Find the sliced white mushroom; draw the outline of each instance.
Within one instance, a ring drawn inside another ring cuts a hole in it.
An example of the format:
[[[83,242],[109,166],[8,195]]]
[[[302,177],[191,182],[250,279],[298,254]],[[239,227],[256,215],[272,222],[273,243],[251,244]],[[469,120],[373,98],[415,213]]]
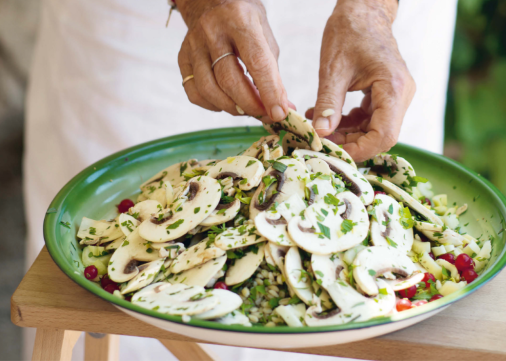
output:
[[[229,221],[235,218],[239,211],[241,206],[241,202],[237,199],[233,199],[235,200],[231,202],[226,204],[218,204],[214,211],[210,212],[210,215],[201,222],[199,226],[206,226],[204,227],[218,225]]]
[[[279,134],[283,130],[294,135],[300,139],[304,140],[313,150],[318,151],[322,150],[322,142],[314,129],[311,121],[306,120],[303,116],[299,114],[294,110],[290,109],[288,115],[283,121],[270,124],[263,124],[265,129],[271,134]]]
[[[260,161],[265,162],[269,160],[273,160],[283,156],[283,148],[278,144],[280,139],[278,135],[269,135],[271,136],[262,137],[257,141],[252,144],[242,155],[247,156],[253,157],[260,160]]]
[[[295,246],[295,244],[290,238],[287,231],[287,221],[282,217],[280,213],[276,213],[269,211],[265,211],[258,214],[255,219],[255,225],[258,232],[269,241],[281,246]]]
[[[310,149],[308,143],[302,140],[293,134],[289,133],[286,133],[282,140],[282,145],[283,151],[285,155],[290,156],[293,152],[294,150],[301,149]]]
[[[160,180],[160,181],[147,184],[141,188],[141,196],[146,200],[154,200],[160,203],[164,208],[167,204],[168,200],[172,200],[173,194],[173,189],[171,183],[168,181]]]
[[[186,315],[190,316],[200,314],[214,308],[219,302],[219,297],[215,296],[212,292],[207,292],[203,287],[195,286],[189,286],[182,284],[173,284],[160,282],[148,286],[136,293],[132,298],[132,303],[136,305],[162,313],[173,315]]]
[[[182,272],[167,279],[172,283],[183,283],[189,285],[194,285],[203,287],[207,285],[217,272],[221,271],[227,259],[226,254],[217,258],[207,261],[207,262]]]
[[[317,177],[311,181],[306,184],[306,188],[308,189],[310,195],[308,201],[309,206],[315,202],[323,202],[326,195],[328,194],[335,195],[337,191],[334,187],[331,179],[322,179],[321,177]]]
[[[399,284],[419,272],[417,268],[408,256],[404,252],[390,246],[373,246],[365,249],[358,253],[353,263],[353,276],[358,285],[363,292],[370,296],[377,296],[379,291],[377,284],[377,278],[388,272],[398,276],[396,280]]]
[[[262,175],[264,172],[264,168],[262,162],[253,157],[240,155],[240,156],[230,157],[225,160],[219,162],[208,170],[206,174],[209,177],[216,179],[223,179],[231,176],[234,180],[243,179],[238,185],[239,189],[244,190],[249,190],[258,186],[261,181]]]
[[[232,228],[228,228],[224,231],[216,236],[214,244],[221,249],[226,250],[245,247],[247,246],[266,241],[266,238],[257,233],[257,230],[253,223],[254,222],[245,222],[244,224],[238,227]]]
[[[316,279],[320,281],[321,286],[325,288],[332,283],[338,279],[341,271],[347,267],[337,254],[325,255],[319,255],[313,254],[311,257],[311,267]]]
[[[154,282],[156,275],[160,272],[161,267],[164,263],[164,259],[161,259],[153,261],[138,266],[139,273],[132,279],[121,289],[121,294],[126,294],[140,289]]]
[[[190,159],[189,161],[177,163],[170,166],[159,172],[145,182],[140,186],[141,190],[148,184],[156,182],[164,181],[168,181],[174,186],[184,181],[185,181],[184,173],[190,171],[192,167],[198,165],[197,159]]]
[[[216,322],[227,325],[236,325],[234,324],[242,325],[247,327],[251,327],[252,326],[249,320],[249,318],[242,313],[238,311],[234,311],[220,318],[213,320]]]
[[[395,201],[392,197],[382,194],[376,194],[374,204],[374,215],[371,220],[371,241],[376,246],[396,246],[398,249],[406,252],[412,249],[413,242],[413,228],[405,228],[401,223],[401,214],[402,210],[398,202]]]
[[[284,262],[286,278],[286,282],[290,285],[301,301],[309,305],[312,301],[313,291],[310,278],[308,274],[304,269],[302,264],[302,260],[297,247],[291,247],[286,254]]]
[[[306,165],[309,171],[316,174],[316,173],[320,173],[324,175],[331,175],[335,172],[332,172],[328,164],[328,163],[321,159],[317,158],[311,158],[305,161]]]
[[[196,227],[208,216],[205,212],[206,209],[215,209],[219,202],[221,197],[221,187],[217,180],[206,176],[199,176],[188,181],[184,191],[179,196],[170,207],[145,221],[139,226],[139,230],[142,237],[152,242],[164,242],[176,239],[187,233]]]
[[[306,165],[294,159],[280,159],[269,168],[265,172],[262,176],[262,181],[252,197],[250,204],[250,219],[254,219],[259,212],[269,209],[276,203],[280,203],[290,198],[291,196],[296,195],[303,199],[305,192],[305,180],[308,175]]]
[[[321,138],[322,144],[322,148],[321,152],[332,156],[340,159],[351,165],[353,168],[357,169],[357,167],[353,159],[352,158],[341,146],[334,143],[328,139],[324,138]]]
[[[245,256],[239,259],[236,259],[234,264],[229,267],[226,273],[225,281],[226,285],[231,286],[243,282],[252,276],[258,268],[264,258],[264,251],[265,243],[260,243],[258,247],[253,250],[248,251]]]
[[[380,175],[387,180],[397,185],[405,187],[410,187],[410,179],[415,177],[416,173],[410,163],[405,158],[395,155],[384,153],[382,153],[377,155],[367,163],[372,171]]]
[[[444,225],[441,219],[431,211],[424,206],[410,195],[399,187],[392,183],[387,180],[380,177],[370,175],[366,175],[365,178],[372,184],[380,187],[385,190],[386,193],[390,194],[395,197],[399,201],[405,203],[412,209],[419,213],[423,217],[435,224]]]
[[[104,243],[120,238],[123,234],[119,228],[117,220],[110,221],[100,220],[94,220],[89,218],[83,217],[77,234],[77,237],[81,239],[80,244],[92,245],[99,243]]]
[[[360,198],[365,205],[371,204],[374,198],[374,192],[370,184],[359,171],[347,162],[327,154],[306,150],[297,150],[293,152],[293,156],[297,159],[304,161],[313,158],[317,158],[326,162],[329,166],[330,170],[341,178],[349,190]]]
[[[129,209],[128,214],[139,221],[142,222],[151,218],[155,214],[159,212],[163,209],[162,205],[157,201],[153,200],[146,200],[138,203]]]
[[[149,243],[139,235],[139,227],[131,233],[126,238],[118,249],[113,253],[108,266],[108,273],[111,280],[120,283],[128,281],[136,276],[139,272],[138,266],[139,262],[148,262],[156,260],[160,258],[157,251],[150,247]]]
[[[465,244],[466,240],[463,236],[452,230],[446,227],[432,224],[425,222],[415,222],[415,228],[424,235],[431,240],[438,242],[442,244],[451,244],[455,246],[459,246]]]
[[[323,255],[335,253],[347,250],[362,242],[367,236],[369,228],[369,218],[361,201],[352,192],[344,192],[337,195],[333,204],[328,204],[324,202],[315,203],[307,208],[304,212],[305,217],[304,221],[300,216],[292,218],[288,226],[288,231],[293,241],[300,247],[308,252]]]
[[[212,309],[203,313],[197,314],[194,318],[198,319],[202,319],[206,320],[219,318],[231,313],[238,309],[243,303],[241,297],[235,293],[227,290],[219,289],[214,289],[212,292],[214,296],[219,297],[219,303]]]
[[[306,205],[302,199],[302,197],[297,194],[292,194],[289,198],[282,202],[276,207],[276,211],[280,213],[283,218],[288,222],[294,217],[300,214],[306,207]]]
[[[132,232],[139,226],[141,222],[127,213],[123,213],[119,215],[118,223],[122,232],[125,236],[127,236]]]
[[[288,326],[293,327],[302,327],[304,326],[303,322],[306,311],[306,306],[302,303],[294,305],[287,305],[285,306],[281,305],[275,308],[273,312],[277,313],[285,322]]]
[[[224,255],[225,251],[217,247],[206,238],[201,242],[187,249],[182,252],[176,257],[172,263],[171,268],[171,272],[176,274],[181,272],[192,268],[207,262],[207,261],[215,259]]]
[[[106,250],[115,250],[121,246],[126,238],[127,237],[123,236],[119,238],[115,240],[114,240],[110,243],[108,243],[105,247]]]

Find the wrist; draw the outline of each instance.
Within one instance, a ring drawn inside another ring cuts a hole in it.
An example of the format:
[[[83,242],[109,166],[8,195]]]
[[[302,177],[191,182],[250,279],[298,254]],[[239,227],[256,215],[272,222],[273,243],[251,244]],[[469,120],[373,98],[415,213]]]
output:
[[[395,19],[397,13],[398,5],[398,0],[338,0],[337,4],[334,10],[334,13],[343,14],[355,14],[359,15],[361,14],[368,13],[366,14],[375,13],[384,17],[387,22],[391,25]]]

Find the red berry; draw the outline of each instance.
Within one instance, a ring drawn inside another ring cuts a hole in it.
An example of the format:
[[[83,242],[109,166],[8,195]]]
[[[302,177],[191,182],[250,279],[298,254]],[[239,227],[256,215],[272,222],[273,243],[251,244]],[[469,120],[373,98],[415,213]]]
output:
[[[129,296],[125,296],[125,300],[131,302],[132,296],[131,295]]]
[[[429,273],[424,273],[424,277],[422,281],[423,282],[425,283],[425,288],[428,289],[430,288],[430,284],[429,280],[433,280],[431,281],[436,282],[435,276],[433,274]]]
[[[413,307],[418,307],[424,305],[428,303],[428,301],[424,300],[419,300],[417,301],[412,303]]]
[[[424,203],[428,204],[430,207],[432,204],[429,198],[426,197],[423,202]]]
[[[431,252],[428,253],[430,257],[434,260],[435,260],[435,257],[433,253]]]
[[[94,280],[98,275],[98,271],[96,267],[97,266],[91,265],[87,267],[86,267],[84,271],[84,275],[86,279],[90,280]]]
[[[430,242],[430,240],[425,236],[421,234],[419,236],[422,242]]]
[[[472,269],[468,268],[461,273],[461,276],[468,284],[474,281],[478,276],[478,274]]]
[[[102,288],[105,288],[107,285],[112,284],[117,284],[109,278],[108,274],[105,274],[101,279],[101,284]]]
[[[441,259],[442,259],[447,261],[452,264],[455,264],[455,256],[453,254],[449,253],[445,253],[445,254],[440,255],[436,258]]]
[[[442,296],[444,295],[439,294],[435,294],[437,295],[432,296],[430,300],[428,301],[431,302],[437,300],[444,297]]]
[[[460,253],[457,257],[455,261],[455,266],[461,274],[464,270],[469,269],[474,269],[474,262],[471,257],[464,253]]]
[[[118,285],[116,284],[108,284],[105,288],[104,286],[104,290],[112,294],[115,293],[113,292],[117,290],[119,291],[120,289]]]
[[[214,286],[215,289],[222,289],[227,290],[229,289],[227,285],[223,282],[219,281],[221,282],[216,282],[216,284]]]
[[[396,308],[399,312],[412,308],[412,304],[410,300],[403,298],[405,299],[399,299],[401,300],[397,301]]]
[[[132,200],[128,199],[125,199],[121,201],[119,205],[117,205],[117,206],[119,213],[127,213],[129,209],[135,205],[135,204]]]
[[[417,288],[415,285],[408,288],[398,291],[399,295],[403,298],[409,298],[407,299],[414,297],[416,293]]]
[[[380,191],[374,191],[374,193],[375,197],[376,195],[381,194],[386,195],[386,192]]]

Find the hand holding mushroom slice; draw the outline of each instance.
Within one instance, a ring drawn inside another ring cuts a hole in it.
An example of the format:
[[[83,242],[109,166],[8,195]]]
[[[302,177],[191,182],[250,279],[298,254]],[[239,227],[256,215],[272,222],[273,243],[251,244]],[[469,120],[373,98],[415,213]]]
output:
[[[294,110],[290,109],[287,117],[283,121],[270,124],[263,124],[264,128],[271,134],[279,134],[283,130],[293,134],[300,139],[304,140],[313,150],[318,151],[322,150],[322,142],[314,129],[311,122],[306,119]]]
[[[321,159],[327,163],[331,171],[340,177],[350,191],[359,197],[365,205],[371,204],[374,198],[374,192],[371,185],[369,183],[360,172],[345,161],[329,155],[308,150],[297,150],[293,152],[293,156],[300,161],[304,161],[313,158]]]
[[[227,259],[227,255],[223,255],[219,257],[208,261],[204,263],[182,272],[167,279],[169,282],[174,284],[177,283],[183,283],[187,285],[192,285],[199,286],[203,287],[207,285],[210,280],[216,275],[216,273],[221,271]]]
[[[110,279],[116,282],[121,283],[128,281],[136,276],[139,272],[138,266],[139,262],[148,262],[156,260],[160,258],[157,252],[150,247],[149,243],[139,235],[139,228],[137,228],[129,235],[118,249],[113,253],[108,266],[108,272]]]
[[[366,163],[371,166],[370,170],[380,175],[387,180],[397,185],[405,187],[410,187],[411,181],[416,175],[415,171],[409,162],[405,159],[399,156],[384,153],[381,153]]]
[[[241,203],[238,199],[234,199],[232,202],[224,204],[220,204],[213,210],[209,216],[200,223],[200,225],[205,227],[217,225],[225,223],[235,218],[238,213],[240,209]]]
[[[346,266],[337,254],[325,255],[319,255],[313,254],[311,257],[311,266],[316,279],[321,281],[321,286],[325,288],[329,285],[334,282],[338,279],[341,272]]]
[[[432,241],[436,241],[442,244],[451,244],[455,246],[463,245],[466,240],[463,236],[452,230],[444,226],[435,225],[430,223],[424,222],[415,222],[415,228],[423,234]]]
[[[139,273],[135,277],[129,281],[126,286],[121,289],[121,294],[126,294],[140,289],[154,282],[156,276],[164,263],[164,259],[161,259],[153,261],[138,266]]]
[[[139,229],[141,236],[150,241],[155,242],[164,242],[178,238],[197,226],[209,215],[204,212],[208,209],[215,209],[220,200],[221,194],[221,187],[217,180],[206,176],[199,176],[188,181],[185,190],[165,212],[151,217],[140,225]]]
[[[255,219],[255,225],[258,232],[268,240],[277,244],[281,246],[295,246],[295,245],[288,234],[287,229],[287,223],[286,218],[282,217],[280,213],[275,213],[271,211],[265,211],[258,214]]]
[[[195,319],[204,319],[204,320],[220,318],[238,309],[242,304],[242,300],[240,296],[230,291],[221,289],[214,289],[211,293],[219,298],[219,303],[212,309],[203,313],[195,315]]]
[[[174,260],[171,266],[171,272],[176,274],[202,264],[210,260],[215,259],[224,255],[225,251],[217,247],[212,243],[210,243],[208,237],[202,241],[194,246],[190,247],[178,255]]]
[[[116,239],[122,237],[123,234],[119,228],[117,220],[109,221],[102,220],[98,221],[84,217],[83,216],[77,235],[77,237],[81,239],[80,244],[91,245],[99,243],[105,243]]]
[[[342,146],[336,144],[328,139],[324,138],[321,139],[322,143],[322,147],[323,145],[321,152],[332,156],[340,159],[351,165],[353,168],[357,169],[357,167],[354,161],[350,155],[342,148]]]
[[[250,219],[254,219],[259,212],[264,211],[272,207],[276,202],[280,203],[290,198],[291,196],[296,195],[302,199],[304,196],[305,180],[308,176],[308,172],[306,166],[302,163],[294,159],[281,159],[274,162],[272,166],[266,170],[262,177],[262,181],[253,196],[250,205]]]
[[[372,246],[359,252],[353,262],[353,275],[356,282],[362,291],[369,296],[377,296],[379,291],[377,284],[377,278],[388,272],[401,277],[396,279],[394,289],[404,289],[406,285],[406,279],[416,276],[414,284],[421,281],[423,277],[417,276],[419,272],[417,268],[408,256],[404,252],[389,246]]]
[[[141,190],[147,185],[153,183],[163,181],[169,181],[173,187],[175,186],[184,181],[185,181],[184,173],[189,172],[193,166],[198,166],[199,164],[196,159],[191,159],[187,161],[174,164],[159,172],[155,175],[149,179],[140,186]]]
[[[219,302],[219,297],[215,296],[212,291],[208,293],[203,287],[195,286],[189,286],[182,284],[173,284],[160,282],[148,286],[135,294],[132,298],[132,303],[142,307],[158,311],[158,312],[173,315],[196,315],[210,310],[217,306]]]
[[[271,136],[262,137],[256,142],[255,142],[241,155],[245,156],[249,156],[260,160],[265,163],[266,161],[276,159],[283,156],[283,149],[278,143],[280,139],[278,135],[269,135]]]
[[[245,247],[247,246],[266,241],[266,238],[258,234],[253,222],[249,221],[238,227],[234,228],[228,228],[220,234],[216,236],[215,241],[215,246],[221,248],[222,250],[226,250]]]
[[[395,246],[400,250],[406,252],[411,250],[413,243],[413,232],[412,228],[405,228],[401,223],[401,207],[394,199],[389,196],[381,194],[377,194],[373,203],[374,209],[374,215],[371,221],[371,241],[376,246]]]
[[[372,184],[380,187],[384,189],[386,193],[390,194],[395,197],[398,201],[406,203],[409,207],[417,212],[422,216],[433,223],[442,226],[443,224],[442,220],[431,211],[424,206],[410,195],[399,187],[395,185],[387,180],[380,177],[370,175],[366,175],[365,178]]]
[[[241,156],[230,157],[225,160],[219,162],[208,170],[206,174],[209,177],[216,179],[223,179],[231,176],[234,180],[241,180],[239,183],[239,189],[244,190],[249,190],[255,187],[257,187],[261,180],[262,174],[264,171],[263,163],[255,158],[241,155]]]
[[[256,246],[253,246],[247,250],[246,255],[239,259],[236,259],[234,264],[229,267],[226,273],[225,281],[226,285],[231,286],[243,282],[252,276],[258,268],[264,258],[265,247],[265,243],[261,243]]]
[[[304,269],[302,264],[302,260],[297,247],[291,247],[285,257],[284,263],[286,278],[287,282],[300,299],[300,300],[309,305],[310,306],[313,295],[311,280],[308,274]]]

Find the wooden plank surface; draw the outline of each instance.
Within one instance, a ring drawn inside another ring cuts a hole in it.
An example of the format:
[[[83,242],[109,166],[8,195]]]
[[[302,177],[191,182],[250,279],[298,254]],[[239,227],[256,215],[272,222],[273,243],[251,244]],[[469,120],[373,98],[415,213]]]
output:
[[[210,350],[204,345],[192,342],[188,342],[176,341],[164,339],[158,340],[180,361],[220,361],[220,359],[212,354],[212,350]]]
[[[424,322],[408,328],[379,338],[342,345],[315,348],[291,349],[287,351],[336,356],[381,360],[437,359],[458,360],[476,359],[480,357],[484,360],[506,359],[506,343],[503,339],[506,332],[506,273],[502,272],[492,281],[473,294]],[[11,319],[16,325],[24,327],[51,327],[92,332],[129,335],[179,341],[200,341],[195,339],[161,330],[131,317],[77,285],[58,269],[45,248],[22,281],[11,300]]]
[[[32,361],[70,361],[72,356],[72,351],[76,343],[82,332],[65,330],[54,328],[38,328],[36,334],[35,342],[32,357]]]

